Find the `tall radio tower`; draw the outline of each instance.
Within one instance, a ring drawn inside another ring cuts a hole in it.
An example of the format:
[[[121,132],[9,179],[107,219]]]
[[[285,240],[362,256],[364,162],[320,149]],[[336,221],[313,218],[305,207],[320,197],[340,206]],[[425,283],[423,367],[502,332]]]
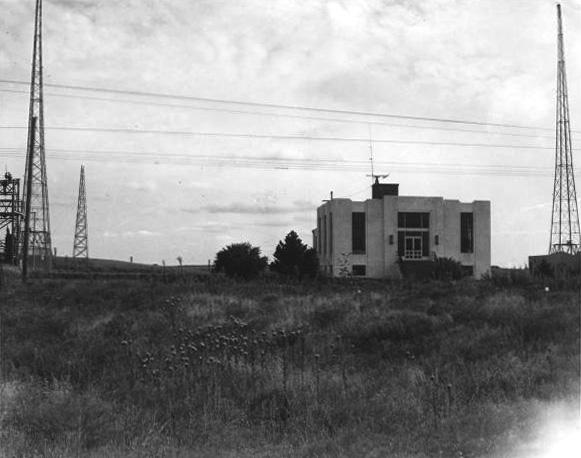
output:
[[[569,109],[563,41],[563,34],[561,14],[561,8],[558,3],[557,7],[558,19],[558,56],[557,79],[556,130],[555,170],[550,244],[549,254],[560,252],[574,254],[580,251],[581,241],[578,209],[575,186],[569,116]]]
[[[34,267],[39,261],[46,267],[50,267],[52,251],[49,212],[49,206],[45,154],[44,128],[43,89],[42,42],[42,0],[36,0],[34,38],[28,128],[28,142],[27,149],[26,172],[31,168],[30,179],[30,185],[28,185],[29,173],[25,173],[24,191],[23,202],[29,202],[29,208],[23,209],[30,214],[30,225],[28,245],[30,251],[24,254],[32,257]],[[26,198],[29,192],[31,197]]]
[[[87,219],[86,199],[85,178],[85,173],[84,166],[81,166],[80,177],[78,201],[73,252],[73,258],[79,258],[83,257],[88,259],[88,242]]]

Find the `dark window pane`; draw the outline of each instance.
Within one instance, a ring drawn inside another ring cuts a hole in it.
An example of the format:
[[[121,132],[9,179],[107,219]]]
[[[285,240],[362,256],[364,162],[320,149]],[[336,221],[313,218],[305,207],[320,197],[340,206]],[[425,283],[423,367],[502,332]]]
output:
[[[321,218],[319,217],[317,217],[317,238],[316,249],[317,253],[321,254],[321,247],[320,243],[321,239]]]
[[[461,213],[461,253],[473,253],[474,246],[473,235],[473,213]]]
[[[429,248],[429,232],[426,231],[422,233],[422,256],[426,257],[430,255]]]
[[[327,234],[327,220],[326,215],[323,215],[323,225],[321,241],[322,249],[322,254],[326,254]]]
[[[422,227],[421,220],[421,215],[417,213],[408,213],[406,216],[406,227],[411,228],[418,228]]]
[[[365,216],[365,212],[353,212],[352,215],[352,253],[365,253],[366,249],[366,239]]]
[[[429,229],[429,213],[402,212],[398,212],[398,227],[401,228]]]
[[[333,254],[333,216],[331,212],[329,215],[329,253],[331,257]]]
[[[405,232],[399,230],[398,235],[398,256],[402,257],[404,256],[405,246],[404,247],[405,241]]]
[[[463,265],[461,267],[463,276],[473,276],[474,274],[474,270],[473,266]]]
[[[352,272],[354,276],[365,276],[366,274],[366,266],[364,265],[353,265],[352,268]]]

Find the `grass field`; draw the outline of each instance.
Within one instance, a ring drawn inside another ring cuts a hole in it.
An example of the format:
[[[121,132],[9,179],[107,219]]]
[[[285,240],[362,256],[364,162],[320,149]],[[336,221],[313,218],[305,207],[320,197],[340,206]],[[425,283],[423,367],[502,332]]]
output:
[[[579,298],[577,290],[545,291],[543,285],[515,280],[445,283],[326,281],[300,284],[267,280],[240,284],[215,275],[172,277],[168,283],[159,278],[127,280],[85,279],[81,280],[39,279],[23,286],[14,275],[6,274],[0,295],[5,331],[6,378],[2,385],[2,426],[0,442],[1,456],[236,456],[503,457],[542,457],[566,438],[579,414]]]

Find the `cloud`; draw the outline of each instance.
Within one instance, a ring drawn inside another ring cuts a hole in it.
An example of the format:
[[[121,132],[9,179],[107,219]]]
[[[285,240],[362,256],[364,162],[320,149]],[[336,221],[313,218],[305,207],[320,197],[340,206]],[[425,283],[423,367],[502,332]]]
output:
[[[274,205],[266,205],[238,202],[223,205],[215,204],[206,205],[202,207],[201,210],[214,214],[226,213],[237,214],[247,214],[251,215],[264,214],[283,214],[307,211],[315,211],[316,206],[308,202],[302,201],[296,201],[291,205],[282,205],[278,206]]]
[[[120,232],[108,231],[103,232],[103,237],[110,238],[128,238],[143,237],[147,238],[152,237],[159,237],[163,235],[162,233],[145,230],[128,231]]]
[[[47,0],[44,7],[44,82],[229,99],[495,121],[552,127],[555,79],[555,10],[552,1],[530,2],[431,0],[315,0],[307,1],[265,0]],[[265,239],[285,228],[310,228],[319,202],[333,189],[339,196],[364,186],[364,174],[290,170],[233,169],[226,160],[220,169],[181,161],[178,165],[162,153],[205,155],[215,157],[310,159],[367,161],[369,145],[325,142],[225,139],[182,136],[99,134],[63,132],[46,129],[51,203],[60,216],[53,221],[53,236],[68,246],[76,208],[78,168],[71,166],[80,157],[68,156],[69,166],[52,155],[58,148],[134,152],[119,162],[112,154],[92,164],[87,177],[90,225],[95,234],[108,234],[91,245],[100,257],[128,256],[141,248],[154,260],[184,244],[176,235],[176,227],[190,227],[199,242],[191,256],[204,259],[227,237],[241,238],[264,225]],[[367,126],[307,120],[276,118],[123,103],[124,95],[116,102],[54,97],[54,92],[73,92],[45,88],[45,119],[48,126],[81,126],[283,134],[308,133],[321,136],[368,137]],[[504,231],[536,223],[518,219],[519,209],[550,198],[550,178],[546,189],[529,177],[530,192],[521,192],[520,183],[491,176],[474,184],[474,177],[432,175],[426,180],[392,171],[404,189],[462,199],[493,198],[495,230]],[[34,0],[0,0],[0,63],[5,78],[27,81],[30,74]],[[373,146],[377,160],[479,163],[473,150],[379,145]],[[581,88],[579,56],[581,21],[577,5],[563,1],[572,119],[577,119]],[[388,138],[464,141],[469,134],[373,126],[373,136]],[[28,105],[27,94],[0,93],[0,125],[26,124]],[[499,163],[551,162],[550,157],[483,149],[477,158],[497,158]],[[493,260],[496,264],[527,252],[493,233]],[[6,129],[0,139],[0,148],[25,148],[26,136]],[[478,136],[478,141],[523,143],[525,138]],[[145,164],[146,158],[136,159],[140,152],[159,153],[159,165]],[[5,159],[16,174],[24,165],[24,159]],[[520,214],[532,218],[536,209]],[[147,238],[166,233],[154,242]]]

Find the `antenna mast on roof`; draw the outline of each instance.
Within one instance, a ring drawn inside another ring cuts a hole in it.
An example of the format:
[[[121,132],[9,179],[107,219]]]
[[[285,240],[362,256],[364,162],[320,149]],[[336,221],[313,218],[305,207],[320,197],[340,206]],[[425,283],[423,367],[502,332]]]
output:
[[[373,184],[374,170],[374,165],[373,150],[372,137],[371,126],[372,125],[368,124],[369,138],[369,139],[370,161],[372,182]]]
[[[372,179],[372,184],[377,183],[378,183],[380,178],[386,178],[390,175],[388,174],[383,174],[381,175],[375,174],[374,169],[374,163],[373,148],[372,137],[371,126],[372,125],[368,124],[369,138],[370,163],[371,169],[371,174],[366,175],[367,177],[371,177]]]

